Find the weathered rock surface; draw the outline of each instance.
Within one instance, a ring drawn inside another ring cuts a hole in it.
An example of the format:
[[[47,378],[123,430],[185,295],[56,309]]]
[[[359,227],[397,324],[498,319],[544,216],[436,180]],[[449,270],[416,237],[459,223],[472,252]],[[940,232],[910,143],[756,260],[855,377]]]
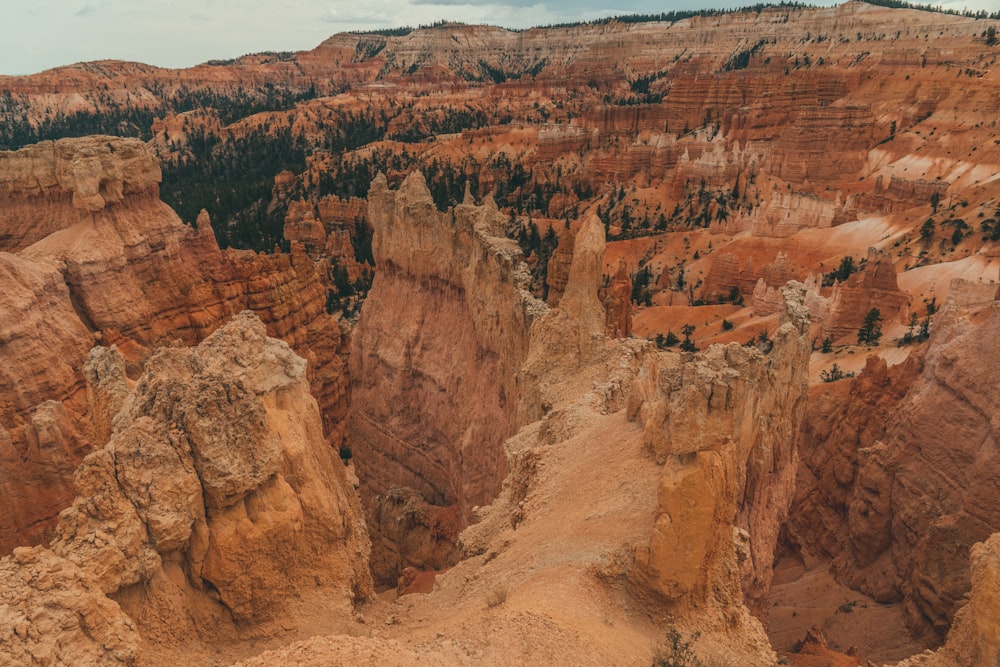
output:
[[[199,217],[197,229],[183,225],[172,210],[155,197],[159,170],[148,149],[139,142],[99,137],[59,141],[5,154],[0,170],[0,205],[27,206],[32,218],[53,223],[25,225],[16,215],[0,216],[0,234],[36,241],[16,254],[0,252],[0,278],[6,298],[0,304],[0,422],[10,437],[10,446],[1,452],[5,467],[0,504],[0,550],[43,541],[58,512],[72,501],[71,474],[87,452],[105,444],[113,411],[105,404],[111,397],[87,396],[84,380],[87,351],[95,344],[116,345],[126,360],[125,372],[135,378],[154,345],[177,340],[193,346],[235,313],[248,308],[260,314],[270,333],[285,339],[309,360],[309,380],[323,407],[324,430],[334,444],[339,442],[347,409],[346,336],[336,321],[325,312],[326,295],[313,261],[296,245],[292,254],[259,255],[244,251],[219,251],[207,214]],[[72,203],[85,182],[108,182],[105,208],[83,214]],[[56,419],[37,412],[47,400],[62,404]],[[83,160],[87,169],[72,170],[73,160]]]
[[[796,504],[789,523],[790,535],[805,551],[833,558],[837,577],[882,601],[903,600],[909,625],[930,638],[943,637],[969,589],[968,549],[1000,528],[994,480],[997,474],[995,406],[998,400],[994,351],[1000,342],[1000,315],[994,302],[982,313],[964,313],[951,302],[934,318],[934,328],[926,354],[889,370],[879,359],[870,359],[864,373],[853,381],[839,383],[828,396],[820,388],[804,434]]]
[[[744,592],[751,603],[766,593],[770,582],[778,533],[793,495],[797,458],[794,439],[805,408],[809,318],[808,310],[803,304],[805,289],[792,282],[783,290],[785,301],[783,323],[775,337],[775,347],[768,357],[751,347],[715,345],[688,361],[670,352],[651,357],[640,373],[636,392],[630,399],[630,414],[642,424],[646,445],[664,468],[659,491],[657,524],[646,551],[637,558],[636,578],[674,604],[697,605],[711,600],[723,607],[739,607]],[[717,598],[723,590],[729,598]]]
[[[362,484],[362,496],[370,501],[396,486],[414,488],[427,503],[444,508],[452,506],[459,528],[470,520],[472,507],[488,503],[496,494],[506,471],[502,443],[520,424],[517,373],[527,354],[530,326],[535,312],[544,307],[525,291],[527,276],[517,244],[500,236],[504,218],[489,201],[479,208],[467,201],[448,213],[437,212],[421,175],[413,174],[398,191],[390,191],[383,176],[372,183],[368,212],[375,231],[373,250],[378,271],[352,339],[352,403],[350,435]],[[401,555],[402,564],[376,562],[376,574],[393,580],[403,565],[421,565],[419,554]]]
[[[373,594],[367,563],[369,545],[357,496],[346,480],[345,469],[323,436],[317,404],[309,393],[304,362],[286,343],[267,337],[262,321],[245,311],[194,348],[164,348],[156,352],[115,416],[109,444],[87,456],[76,473],[77,499],[60,516],[51,550],[22,548],[0,562],[0,598],[13,601],[2,609],[15,636],[0,644],[0,660],[50,664],[134,664],[144,624],[155,618],[149,632],[176,644],[215,634],[219,627],[199,627],[194,619],[209,616],[196,607],[220,607],[237,627],[248,627],[278,615],[298,587],[327,587],[337,601],[349,605]],[[97,380],[91,395],[115,395],[123,380],[115,372],[100,377],[94,367],[121,368],[124,362],[114,350],[101,349],[94,352],[87,376]],[[164,597],[156,594],[164,580],[187,593]],[[147,640],[144,651],[157,651]]]
[[[7,665],[78,665],[95,667],[109,665],[135,666],[139,647],[139,638],[134,623],[79,567],[42,547],[20,547],[11,556],[0,559],[0,663]]]
[[[143,142],[136,139],[99,136],[43,142],[15,152],[0,151],[0,251],[16,252],[52,233],[72,226],[122,202],[126,197],[158,199],[161,174],[158,162]]]
[[[971,590],[968,601],[957,613],[945,644],[939,651],[918,655],[899,663],[897,667],[960,667],[976,665],[990,666],[1000,663],[1000,564],[1000,535],[994,533],[987,541],[973,545],[970,552],[971,570]]]

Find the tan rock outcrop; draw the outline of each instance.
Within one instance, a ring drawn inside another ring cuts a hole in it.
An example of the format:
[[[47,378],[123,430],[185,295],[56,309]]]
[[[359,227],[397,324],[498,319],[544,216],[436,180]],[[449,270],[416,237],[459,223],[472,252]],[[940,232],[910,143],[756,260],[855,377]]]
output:
[[[347,481],[345,469],[323,436],[317,404],[309,393],[304,361],[283,342],[267,337],[262,321],[245,311],[194,348],[164,348],[155,353],[114,419],[109,445],[88,455],[76,473],[77,500],[61,514],[51,550],[22,548],[0,562],[0,600],[10,600],[1,610],[13,635],[0,642],[0,660],[18,660],[30,654],[32,664],[135,664],[140,632],[153,617],[152,634],[175,644],[215,635],[219,627],[199,627],[193,620],[210,616],[194,606],[225,608],[230,623],[246,628],[278,615],[299,586],[329,588],[333,599],[348,606],[373,594],[367,563],[369,544],[356,494]],[[92,395],[110,394],[122,380],[113,373],[99,378]],[[164,597],[156,594],[157,580],[171,581],[187,593]],[[121,367],[112,350],[93,353],[91,371],[100,359]]]
[[[348,595],[370,591],[365,565],[367,543],[356,500],[347,485],[344,468],[323,438],[317,406],[309,393],[304,362],[284,343],[267,337],[263,323],[246,311],[193,349],[167,348],[154,355],[114,421],[114,433],[107,447],[88,456],[76,475],[80,498],[60,518],[53,549],[88,570],[108,593],[150,578],[159,565],[159,555],[182,552],[194,587],[210,586],[239,623],[268,617],[285,593],[283,585],[300,579],[342,586]],[[95,540],[95,535],[110,535],[113,539]]]
[[[369,503],[395,486],[416,489],[426,502],[443,507],[454,506],[460,527],[470,519],[472,507],[489,502],[497,492],[506,470],[501,444],[520,424],[517,373],[527,354],[531,321],[544,306],[526,292],[528,276],[515,243],[500,236],[505,220],[489,200],[480,208],[467,201],[444,214],[437,211],[420,173],[414,173],[395,191],[389,191],[384,176],[376,179],[370,191],[368,213],[375,231],[373,250],[378,271],[352,339],[351,372],[352,380],[351,445],[355,450],[362,495]],[[418,554],[402,556],[401,566],[421,566]],[[394,581],[398,568],[387,564],[390,570],[376,573]]]
[[[195,345],[235,313],[247,308],[259,313],[273,335],[283,337],[310,361],[309,378],[323,408],[324,428],[332,443],[339,444],[347,409],[346,334],[325,311],[326,294],[313,261],[296,245],[292,254],[259,255],[245,251],[220,251],[206,213],[199,217],[197,230],[183,224],[172,210],[156,198],[158,168],[143,143],[103,138],[82,138],[41,145],[4,155],[9,171],[0,171],[0,205],[27,206],[34,218],[54,221],[54,227],[28,226],[34,236],[48,234],[16,254],[0,253],[0,282],[6,297],[0,304],[0,419],[10,437],[14,453],[6,451],[0,499],[0,550],[45,541],[58,512],[72,501],[71,474],[86,453],[105,444],[115,407],[111,396],[87,396],[84,380],[87,351],[96,343],[116,346],[125,360],[125,372],[135,379],[154,346],[175,340]],[[90,167],[104,169],[94,178],[116,184],[102,211],[81,217],[70,201],[78,183],[68,176],[48,182],[39,176],[45,192],[29,191],[23,165],[43,173],[72,173],[70,156],[88,155],[95,151],[102,157],[86,158]],[[38,405],[55,400],[63,405],[59,438],[48,428],[42,440],[32,424]],[[17,216],[2,219],[17,231]]]
[[[54,232],[74,225],[123,201],[126,196],[158,198],[161,175],[159,164],[147,146],[140,140],[102,136],[44,142],[15,152],[0,152],[0,240],[0,251],[16,252]]]
[[[769,356],[736,344],[712,346],[692,359],[666,352],[651,356],[641,371],[629,407],[630,414],[642,424],[646,445],[664,466],[659,493],[656,526],[647,547],[637,557],[635,579],[670,602],[685,607],[712,602],[722,608],[738,608],[744,592],[750,602],[761,598],[769,586],[778,533],[793,495],[796,460],[795,437],[805,406],[809,316],[803,301],[806,292],[800,284],[791,283],[783,289],[785,300],[783,322],[775,336],[775,347]]]
[[[0,663],[7,665],[34,665],[135,666],[139,647],[139,639],[134,622],[123,613],[118,605],[107,597],[79,567],[42,547],[26,548],[15,549],[12,556],[0,559]]]
[[[96,347],[91,350],[83,370],[84,378],[86,383],[89,420],[92,430],[92,442],[103,443],[109,441],[112,431],[112,422],[122,406],[130,388],[126,372],[126,361],[114,345],[109,348]]]

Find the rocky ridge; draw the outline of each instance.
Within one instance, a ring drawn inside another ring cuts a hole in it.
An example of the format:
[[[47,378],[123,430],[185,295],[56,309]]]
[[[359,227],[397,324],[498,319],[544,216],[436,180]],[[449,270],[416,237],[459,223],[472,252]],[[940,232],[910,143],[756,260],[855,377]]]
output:
[[[310,361],[309,379],[323,407],[324,429],[334,444],[339,441],[346,412],[346,334],[325,311],[325,293],[311,259],[298,247],[290,254],[258,255],[252,252],[220,251],[207,215],[200,216],[197,227],[183,225],[174,212],[155,196],[159,171],[149,149],[138,141],[99,137],[59,142],[4,156],[3,165],[28,165],[41,175],[32,185],[22,169],[0,172],[6,202],[23,203],[35,218],[59,227],[15,253],[0,252],[0,268],[7,297],[0,306],[0,409],[5,437],[1,456],[12,473],[4,476],[0,544],[6,547],[43,541],[56,516],[72,500],[71,473],[86,453],[102,445],[108,425],[91,419],[83,370],[89,348],[95,344],[116,345],[124,356],[129,377],[135,378],[154,346],[176,340],[192,346],[234,314],[248,308],[260,314],[272,334],[285,338]],[[107,204],[97,212],[74,207],[75,193],[104,181]],[[16,215],[0,217],[0,235],[27,240],[22,230],[35,230]],[[76,170],[78,180],[45,181],[44,174],[70,172],[74,162],[87,165]],[[49,229],[41,224],[31,238]]]
[[[107,396],[100,409],[114,424],[108,445],[88,455],[75,474],[77,498],[60,516],[50,548],[20,548],[2,561],[5,586],[0,598],[12,601],[3,607],[5,634],[0,642],[3,661],[39,664],[135,664],[141,655],[145,665],[159,653],[162,660],[190,642],[211,641],[227,634],[227,624],[243,629],[276,617],[296,586],[327,587],[346,607],[373,594],[366,561],[369,545],[356,494],[347,482],[346,471],[323,437],[318,407],[306,381],[305,362],[284,343],[267,337],[263,323],[245,311],[194,348],[164,348],[153,354],[132,390],[122,393],[125,361],[115,348],[95,348],[88,363],[88,377],[99,380],[91,394]]]
[[[421,176],[413,173],[397,191],[390,191],[383,176],[373,181],[368,208],[374,230],[373,253],[379,269],[352,338],[351,372],[353,409],[350,424],[350,440],[357,454],[363,497],[371,499],[406,488],[415,490],[428,508],[438,536],[430,541],[455,542],[457,531],[468,523],[474,506],[487,504],[496,494],[506,473],[501,444],[521,425],[532,408],[523,406],[517,374],[526,357],[532,320],[545,308],[525,291],[526,276],[517,245],[500,235],[504,219],[489,200],[477,208],[470,198],[446,214],[437,211]],[[377,563],[375,571],[394,578],[405,565],[444,566],[451,551],[444,545],[444,553],[421,563],[417,554],[398,554],[400,565]],[[381,534],[380,526],[405,520],[382,503],[385,513],[372,523],[373,534]]]

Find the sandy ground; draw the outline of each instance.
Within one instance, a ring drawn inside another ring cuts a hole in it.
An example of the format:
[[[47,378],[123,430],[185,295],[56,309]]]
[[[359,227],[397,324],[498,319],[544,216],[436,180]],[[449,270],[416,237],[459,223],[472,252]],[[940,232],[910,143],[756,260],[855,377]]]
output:
[[[822,563],[808,570],[798,559],[785,556],[777,563],[771,592],[767,599],[765,610],[765,625],[772,643],[779,654],[789,652],[797,642],[804,638],[810,627],[815,626],[821,629],[831,649],[846,653],[854,646],[859,652],[862,659],[878,664],[893,662],[922,651],[924,647],[910,637],[906,631],[899,604],[881,604],[862,594],[838,584],[829,572],[828,564]]]

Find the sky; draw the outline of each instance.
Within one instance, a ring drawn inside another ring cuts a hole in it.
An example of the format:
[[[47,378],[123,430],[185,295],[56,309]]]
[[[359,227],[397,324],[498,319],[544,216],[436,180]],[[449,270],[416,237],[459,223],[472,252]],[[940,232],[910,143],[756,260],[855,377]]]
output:
[[[511,0],[0,0],[0,74],[28,74],[75,62],[105,59],[131,60],[164,67],[187,67],[213,59],[224,59],[261,51],[298,51],[312,48],[337,32],[427,24],[443,19],[468,23],[483,23],[518,28],[562,22],[585,20],[628,13],[650,13],[682,9],[727,8],[753,4],[755,0]],[[947,8],[994,11],[1000,8],[1000,0],[938,0],[933,3]],[[812,0],[812,4],[834,5],[836,0]]]

